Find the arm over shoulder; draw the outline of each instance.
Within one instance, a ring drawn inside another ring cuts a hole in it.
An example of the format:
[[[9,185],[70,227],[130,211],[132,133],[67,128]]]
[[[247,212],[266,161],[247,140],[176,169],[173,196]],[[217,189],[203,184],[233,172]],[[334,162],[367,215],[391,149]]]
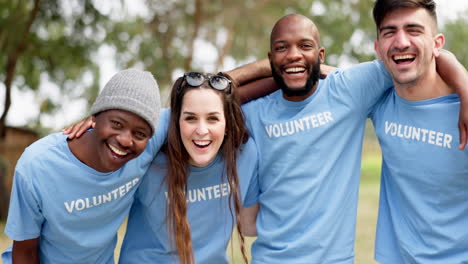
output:
[[[165,108],[160,111],[160,115],[158,125],[155,132],[153,136],[148,143],[147,147],[152,154],[154,158],[158,152],[165,142],[167,138],[167,135],[169,124],[171,112],[169,108]]]
[[[392,88],[393,84],[391,76],[385,68],[384,64],[375,59],[374,61],[361,63],[350,67],[343,70],[337,71],[327,77],[328,80],[332,79],[335,83],[335,90],[339,95],[348,94],[355,106],[360,108],[367,113],[388,89]]]

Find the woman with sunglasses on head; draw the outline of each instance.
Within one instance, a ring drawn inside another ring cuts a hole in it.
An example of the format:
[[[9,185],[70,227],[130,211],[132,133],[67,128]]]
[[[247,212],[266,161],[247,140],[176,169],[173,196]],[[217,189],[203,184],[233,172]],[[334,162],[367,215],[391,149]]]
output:
[[[247,211],[245,221],[251,225],[255,225],[255,217],[247,212],[255,212],[256,207],[257,169],[257,153],[255,145],[248,135],[233,82],[224,75],[206,75],[199,73],[187,73],[176,81],[172,89],[170,106],[171,112],[167,142],[160,153],[156,156],[137,193],[129,217],[125,239],[121,250],[120,263],[228,263],[226,251],[234,225],[237,225],[241,250],[245,263],[248,262],[245,254],[242,224],[247,225],[240,218],[241,209]],[[242,206],[253,206],[245,210]]]

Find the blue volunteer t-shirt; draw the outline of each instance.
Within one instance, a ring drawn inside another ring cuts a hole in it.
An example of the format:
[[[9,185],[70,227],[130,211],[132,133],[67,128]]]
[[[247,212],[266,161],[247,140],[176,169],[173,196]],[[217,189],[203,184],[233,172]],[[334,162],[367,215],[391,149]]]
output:
[[[371,108],[384,92],[393,85],[391,80],[382,63],[375,61],[358,65],[351,68],[334,72],[325,79],[320,81],[317,89],[312,96],[301,102],[295,102],[284,100],[281,90],[247,104],[243,108],[251,134],[257,144],[259,155],[259,192],[258,197],[260,209],[257,219],[257,229],[258,237],[252,247],[252,264],[276,264],[292,263],[297,264],[334,264],[353,263],[356,216],[362,144],[365,122]]]
[[[393,88],[386,95],[372,114],[372,119],[381,146],[383,158],[378,222],[377,229],[375,256],[376,260],[384,264],[437,263],[468,263],[468,150],[458,151],[459,139],[458,123],[459,99],[456,94],[420,101],[407,101],[397,95]]]
[[[232,233],[233,223],[228,201],[230,191],[225,172],[225,162],[219,153],[214,161],[206,167],[189,167],[190,173],[188,177],[187,194],[188,207],[187,216],[190,226],[193,249],[196,263],[209,264],[229,263],[226,254],[226,249]],[[155,159],[136,194],[136,198],[131,210],[128,222],[126,235],[122,247],[119,263],[126,264],[133,263],[137,264],[144,263],[179,263],[176,249],[171,248],[166,219],[167,202],[166,198],[167,192],[167,186],[164,181],[167,169],[167,160],[165,154],[161,152]],[[241,192],[244,206],[248,207],[256,203],[256,194],[258,186],[257,169],[257,153],[255,144],[251,138],[244,146],[238,157],[237,166]]]
[[[129,161],[119,170],[107,173],[101,173],[89,167],[77,159],[70,150],[67,141],[68,136],[61,133],[52,134],[41,139],[29,146],[22,155],[16,166],[9,211],[5,232],[12,240],[18,241],[39,238],[39,253],[41,263],[114,263],[114,250],[117,239],[117,231],[130,210],[134,194],[151,162],[166,139],[169,111],[161,112],[161,117],[156,134],[148,143],[144,152],[134,159]],[[11,251],[7,251],[2,256],[4,263],[11,263]]]

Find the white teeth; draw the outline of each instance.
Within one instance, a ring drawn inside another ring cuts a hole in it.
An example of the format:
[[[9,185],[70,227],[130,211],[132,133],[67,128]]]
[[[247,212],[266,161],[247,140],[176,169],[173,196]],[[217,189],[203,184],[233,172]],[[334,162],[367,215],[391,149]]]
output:
[[[203,141],[198,140],[194,140],[194,143],[197,145],[201,146],[205,146],[210,144],[210,141],[203,140]]]
[[[305,68],[301,67],[292,67],[294,68],[289,68],[285,69],[285,72],[290,73],[302,72],[305,71]]]
[[[396,60],[402,60],[409,59],[413,59],[416,57],[413,55],[395,55],[394,58]]]
[[[108,143],[109,148],[114,152],[119,155],[123,156],[129,154],[126,152],[122,151],[115,147],[109,144]]]

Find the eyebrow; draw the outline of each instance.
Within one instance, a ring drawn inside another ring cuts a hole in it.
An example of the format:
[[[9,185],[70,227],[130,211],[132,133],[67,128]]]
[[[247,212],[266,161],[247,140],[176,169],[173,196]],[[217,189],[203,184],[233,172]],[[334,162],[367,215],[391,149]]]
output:
[[[110,117],[114,119],[116,119],[122,123],[126,125],[128,125],[128,120],[116,115],[111,115]],[[143,130],[143,131],[147,132],[148,128],[144,126],[138,126],[134,128],[138,130]],[[147,123],[146,119],[145,122]]]
[[[182,114],[187,115],[197,115],[194,113],[189,111],[185,111],[183,112],[182,113]],[[209,112],[208,115],[219,115],[222,113],[215,111],[213,112]]]
[[[310,41],[315,43],[315,40],[311,38],[304,38],[299,41],[301,42],[306,42]],[[280,43],[286,43],[289,41],[283,40],[277,40],[273,42],[273,45]]]
[[[402,27],[406,29],[409,28],[420,28],[425,29],[425,26],[420,24],[414,23],[410,24],[406,24]],[[380,32],[386,30],[393,30],[397,28],[397,26],[391,25],[387,26],[384,26],[379,29]]]
[[[118,115],[110,115],[109,117],[112,119],[116,119],[121,122],[124,123],[128,123],[128,122],[127,120],[123,118]]]

